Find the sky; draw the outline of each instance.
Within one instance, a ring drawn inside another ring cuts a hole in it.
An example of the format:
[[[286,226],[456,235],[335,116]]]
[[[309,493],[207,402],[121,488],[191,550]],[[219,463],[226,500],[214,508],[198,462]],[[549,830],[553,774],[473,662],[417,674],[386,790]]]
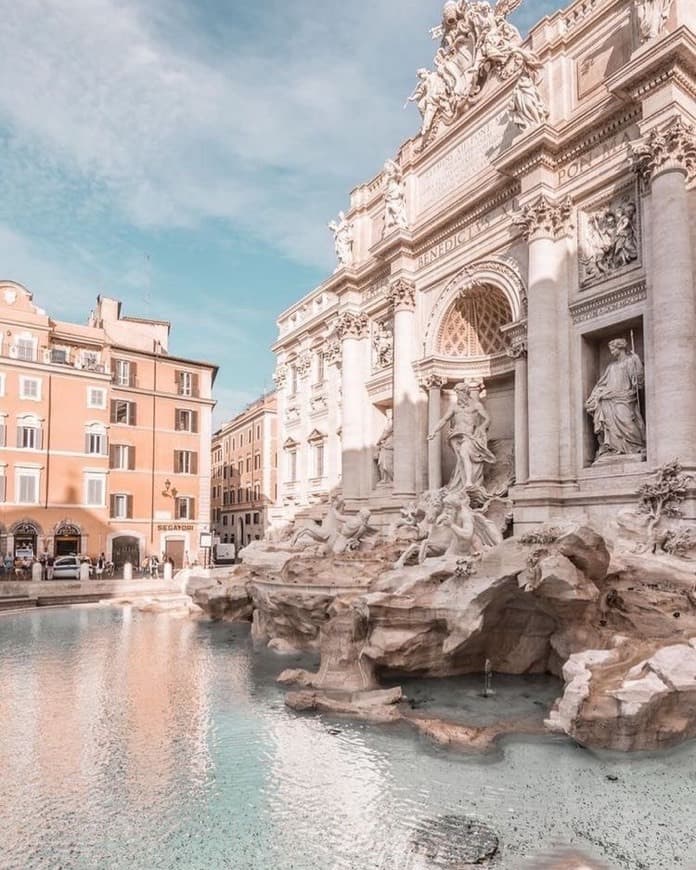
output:
[[[0,279],[16,280],[33,291],[35,302],[56,318],[84,323],[99,293],[123,300],[125,314],[172,321],[171,353],[218,364],[216,422],[227,419],[272,386],[273,356],[270,350],[280,312],[324,280],[336,264],[327,222],[348,205],[349,190],[372,176],[420,126],[416,107],[401,108],[414,87],[416,68],[431,65],[436,46],[427,31],[440,20],[440,0],[147,0],[0,0]],[[566,4],[555,0],[526,0],[512,19],[523,32],[544,15]]]

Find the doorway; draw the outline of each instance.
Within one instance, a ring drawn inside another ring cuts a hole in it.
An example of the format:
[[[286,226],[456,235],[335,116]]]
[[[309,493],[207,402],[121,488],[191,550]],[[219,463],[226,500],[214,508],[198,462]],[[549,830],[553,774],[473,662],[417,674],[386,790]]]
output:
[[[112,559],[116,571],[121,571],[125,563],[128,562],[136,568],[140,566],[140,553],[139,542],[137,538],[130,536],[119,536],[112,541]]]
[[[165,543],[165,556],[172,559],[174,566],[174,568],[178,570],[184,568],[185,542],[183,539],[167,539]]]

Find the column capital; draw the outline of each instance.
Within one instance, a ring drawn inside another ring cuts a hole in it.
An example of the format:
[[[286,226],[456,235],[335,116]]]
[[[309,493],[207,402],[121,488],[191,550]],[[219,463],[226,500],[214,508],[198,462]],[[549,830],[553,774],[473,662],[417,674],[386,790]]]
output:
[[[443,387],[446,382],[446,378],[439,374],[432,372],[422,375],[419,379],[419,383],[422,388],[428,391],[436,389],[439,390]]]
[[[573,208],[571,198],[567,197],[559,202],[541,193],[537,199],[526,205],[512,219],[514,224],[521,227],[525,238],[529,241],[540,239],[550,239],[555,240],[569,234],[572,227],[572,219]]]
[[[398,278],[390,283],[387,293],[387,298],[395,311],[406,310],[411,311],[415,311],[415,284],[402,278]]]
[[[509,342],[505,351],[506,355],[512,359],[517,360],[526,358],[528,353],[528,343],[526,338],[522,339]]]
[[[323,346],[323,354],[328,365],[340,365],[342,354],[341,342],[337,337],[333,337],[326,340]]]
[[[683,173],[689,181],[696,177],[696,133],[692,124],[685,122],[681,117],[677,117],[663,128],[652,130],[638,142],[630,144],[630,154],[629,159],[632,167],[646,187],[660,174],[673,171]]]
[[[344,312],[338,316],[336,323],[335,331],[339,339],[342,341],[349,338],[360,339],[367,337],[369,329],[369,321],[367,317],[364,313]]]

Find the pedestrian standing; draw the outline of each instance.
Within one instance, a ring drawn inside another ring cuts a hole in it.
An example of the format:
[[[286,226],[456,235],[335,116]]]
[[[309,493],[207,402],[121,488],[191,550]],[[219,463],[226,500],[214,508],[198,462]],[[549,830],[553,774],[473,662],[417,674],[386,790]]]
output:
[[[104,553],[101,553],[97,560],[96,565],[96,578],[101,579],[103,574],[106,561]]]

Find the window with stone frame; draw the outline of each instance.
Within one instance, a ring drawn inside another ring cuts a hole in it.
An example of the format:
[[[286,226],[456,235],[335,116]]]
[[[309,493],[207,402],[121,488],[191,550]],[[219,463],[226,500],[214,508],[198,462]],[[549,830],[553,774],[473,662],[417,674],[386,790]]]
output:
[[[135,470],[135,447],[131,445],[116,444],[112,444],[109,449],[110,461],[110,468],[116,470]]]
[[[188,496],[178,496],[175,500],[175,520],[191,520],[195,519],[195,499]]]
[[[118,425],[136,426],[137,422],[137,406],[135,402],[123,400],[111,400],[111,408],[110,423]]]
[[[24,377],[20,377],[20,389],[19,393],[20,399],[35,401],[40,401],[42,396],[42,382],[40,378]]]
[[[198,432],[198,413],[190,409],[175,409],[175,430],[193,433]]]
[[[132,519],[133,515],[133,496],[125,493],[115,493],[110,496],[110,518],[115,519]]]
[[[43,435],[40,423],[37,419],[30,417],[25,417],[18,420],[17,433],[17,448],[29,450],[41,450],[43,446]]]
[[[19,504],[33,505],[38,504],[39,500],[40,478],[40,469],[30,469],[18,468],[16,471],[16,494],[15,501]]]
[[[92,455],[107,456],[107,436],[106,431],[103,426],[97,425],[89,426],[85,434],[85,454]]]
[[[198,458],[197,453],[187,450],[174,450],[174,473],[179,474],[194,475],[198,473]]]

